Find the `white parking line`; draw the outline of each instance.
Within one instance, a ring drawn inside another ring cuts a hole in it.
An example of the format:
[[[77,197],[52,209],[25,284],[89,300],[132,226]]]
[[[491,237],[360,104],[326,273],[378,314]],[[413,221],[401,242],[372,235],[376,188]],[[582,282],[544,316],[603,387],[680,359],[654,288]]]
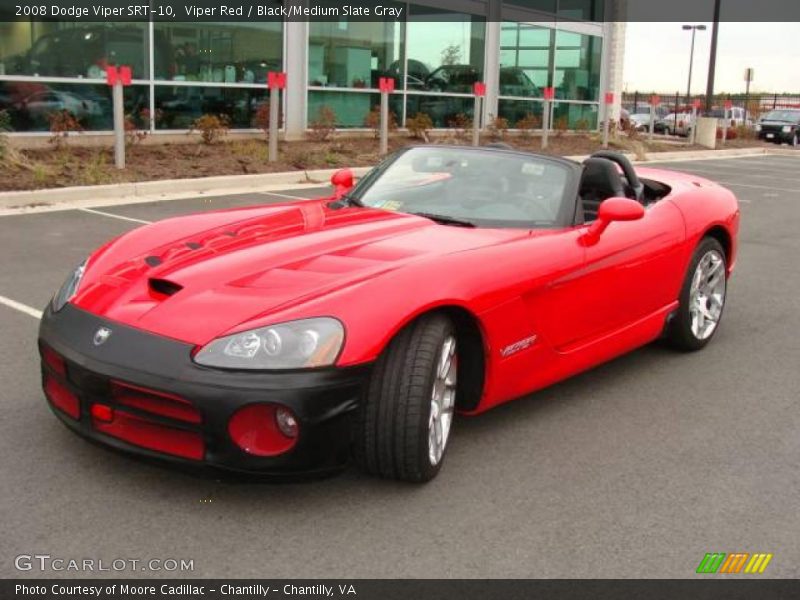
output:
[[[704,168],[696,167],[688,167],[683,171],[714,179],[733,175],[736,173],[726,170],[718,170],[716,171]],[[785,181],[793,184],[797,179],[789,177],[780,177],[773,175],[745,172],[738,170],[741,175],[751,180],[755,179],[758,180],[764,179],[770,182],[781,182]]]
[[[306,200],[310,199],[312,200],[317,198],[310,198],[307,196],[295,196],[281,193],[273,192],[255,192],[258,194],[263,195],[272,196],[294,200]]]
[[[152,221],[143,220],[110,213],[94,209],[88,208],[78,208],[77,210],[89,213],[131,222],[134,222],[142,224],[151,224]]]
[[[755,165],[744,163],[724,163],[718,162],[712,164],[707,162],[697,169],[715,169],[724,172],[736,171],[754,177],[770,177],[776,179],[788,179],[795,182],[796,177],[791,177],[792,173],[788,168],[771,168],[767,165]],[[769,173],[775,173],[773,176]],[[800,166],[799,162],[797,166]],[[686,167],[691,169],[692,167]]]
[[[755,188],[756,189],[774,191],[796,193],[800,193],[800,189],[793,189],[759,185],[744,184],[740,183],[720,181],[715,181],[723,186]]]
[[[41,319],[43,312],[36,309],[11,299],[4,296],[0,296],[0,304],[4,305],[11,308],[28,315],[37,319]]]

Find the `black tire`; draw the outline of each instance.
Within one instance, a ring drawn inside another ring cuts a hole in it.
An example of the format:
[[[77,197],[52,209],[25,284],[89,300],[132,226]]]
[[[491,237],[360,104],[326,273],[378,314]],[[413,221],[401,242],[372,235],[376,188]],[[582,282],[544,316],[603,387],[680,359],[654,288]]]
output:
[[[427,482],[436,476],[444,460],[444,453],[436,464],[432,464],[429,454],[429,421],[431,414],[431,397],[439,357],[445,340],[455,335],[454,325],[446,315],[433,313],[420,318],[402,330],[392,341],[377,361],[357,414],[354,441],[354,453],[357,464],[367,473],[381,477],[413,482]]]
[[[692,257],[684,280],[679,299],[679,306],[668,324],[665,337],[669,345],[678,350],[687,352],[700,350],[709,343],[719,328],[719,323],[724,312],[725,296],[723,296],[722,308],[716,326],[708,337],[701,339],[694,334],[692,328],[692,316],[690,308],[690,301],[692,281],[700,261],[708,252],[715,251],[722,257],[722,269],[727,270],[727,258],[724,249],[718,240],[711,237],[705,237],[698,245]]]

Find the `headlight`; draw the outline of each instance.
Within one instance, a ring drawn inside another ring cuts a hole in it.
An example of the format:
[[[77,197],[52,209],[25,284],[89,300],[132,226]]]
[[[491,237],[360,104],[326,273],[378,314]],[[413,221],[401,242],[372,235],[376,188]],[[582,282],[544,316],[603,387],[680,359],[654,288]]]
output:
[[[60,311],[66,304],[70,300],[75,296],[79,286],[85,270],[86,262],[85,259],[70,275],[64,282],[51,301],[51,305],[54,312]]]
[[[267,370],[312,368],[332,365],[340,352],[344,339],[344,329],[341,323],[334,318],[322,317],[289,322],[251,330],[216,339],[201,349],[194,357],[194,361],[199,364],[216,368]]]
[[[790,133],[792,130],[792,126],[788,125],[782,127],[783,134],[784,133]]]
[[[756,124],[755,126],[755,130],[756,132],[760,132],[762,130],[762,126],[760,124]]]

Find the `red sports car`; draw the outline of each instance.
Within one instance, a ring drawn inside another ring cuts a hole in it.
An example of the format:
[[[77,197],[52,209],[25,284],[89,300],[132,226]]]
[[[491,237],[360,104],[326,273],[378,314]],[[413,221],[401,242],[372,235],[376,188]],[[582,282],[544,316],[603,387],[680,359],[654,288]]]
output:
[[[40,329],[43,387],[54,413],[73,431],[100,443],[140,455],[242,472],[274,474],[328,470],[345,464],[351,455],[368,474],[419,482],[431,480],[441,468],[455,414],[475,415],[663,337],[680,350],[698,350],[707,344],[719,326],[735,256],[740,215],[736,198],[729,190],[695,175],[633,167],[622,155],[600,152],[582,163],[507,149],[424,146],[400,151],[379,164],[354,186],[350,171],[335,173],[333,197],[205,213],[169,219],[131,231],[100,248],[72,273],[47,308]]]

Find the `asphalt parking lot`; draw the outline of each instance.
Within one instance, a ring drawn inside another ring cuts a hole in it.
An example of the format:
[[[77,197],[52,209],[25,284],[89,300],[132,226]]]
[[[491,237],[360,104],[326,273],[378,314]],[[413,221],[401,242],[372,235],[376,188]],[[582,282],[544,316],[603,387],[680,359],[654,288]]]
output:
[[[133,460],[92,446],[68,431],[47,409],[40,387],[36,343],[37,319],[19,309],[0,304],[0,515],[0,577],[41,576],[14,570],[15,555],[42,553],[69,559],[165,558],[194,559],[194,572],[170,575],[209,577],[419,577],[542,578],[691,577],[706,552],[769,552],[775,555],[763,577],[800,577],[800,412],[798,408],[800,332],[800,195],[799,156],[766,156],[663,164],[665,168],[687,171],[719,181],[738,194],[743,212],[739,263],[730,285],[725,317],[713,344],[697,355],[676,354],[658,345],[649,346],[549,389],[476,418],[456,421],[446,464],[436,481],[421,487],[370,479],[350,469],[338,477],[295,484],[251,483],[203,479]],[[198,210],[276,201],[308,192],[286,192],[176,201],[0,217],[0,296],[41,310],[71,268],[103,241],[148,221]],[[162,575],[125,572],[117,575]]]

